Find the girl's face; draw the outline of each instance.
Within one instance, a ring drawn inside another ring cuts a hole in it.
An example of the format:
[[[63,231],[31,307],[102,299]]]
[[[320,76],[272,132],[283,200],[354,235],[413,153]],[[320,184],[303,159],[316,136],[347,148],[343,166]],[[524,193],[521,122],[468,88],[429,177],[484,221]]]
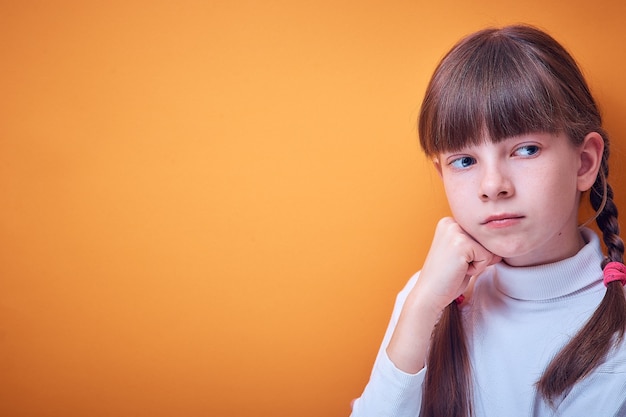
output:
[[[574,255],[584,244],[577,227],[580,192],[590,188],[594,181],[599,165],[597,151],[601,157],[603,145],[602,139],[594,138],[591,148],[587,143],[588,135],[583,145],[575,147],[566,136],[541,133],[511,137],[495,144],[488,139],[479,145],[471,145],[459,151],[439,154],[434,163],[442,177],[448,201],[455,219],[464,230],[488,250],[502,257],[509,265],[522,266],[535,265],[558,261]]]

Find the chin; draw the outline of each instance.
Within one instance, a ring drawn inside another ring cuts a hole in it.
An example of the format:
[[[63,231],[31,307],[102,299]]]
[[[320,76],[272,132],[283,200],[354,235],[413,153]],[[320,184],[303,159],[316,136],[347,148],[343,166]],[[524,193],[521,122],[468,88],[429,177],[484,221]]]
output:
[[[501,244],[483,244],[484,247],[492,253],[506,260],[511,259],[520,258],[529,252],[528,248],[521,245],[516,245],[509,243],[503,245]]]

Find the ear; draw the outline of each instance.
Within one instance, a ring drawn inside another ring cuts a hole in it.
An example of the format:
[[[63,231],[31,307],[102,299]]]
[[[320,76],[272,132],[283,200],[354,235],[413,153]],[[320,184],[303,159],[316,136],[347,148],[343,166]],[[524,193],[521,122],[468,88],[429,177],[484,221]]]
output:
[[[604,149],[604,141],[601,135],[596,132],[592,132],[586,135],[580,148],[580,164],[578,172],[577,184],[579,192],[585,191],[591,188],[594,184],[601,166]]]
[[[433,164],[438,173],[441,179],[442,175],[442,169],[441,164],[438,157],[434,157],[432,161],[433,161]]]

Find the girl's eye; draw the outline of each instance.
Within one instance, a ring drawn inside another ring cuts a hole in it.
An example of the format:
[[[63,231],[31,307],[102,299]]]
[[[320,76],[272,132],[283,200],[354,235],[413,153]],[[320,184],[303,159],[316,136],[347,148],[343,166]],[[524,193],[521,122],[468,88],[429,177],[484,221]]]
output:
[[[539,146],[535,145],[527,145],[519,147],[514,151],[515,155],[522,156],[527,156],[525,157],[536,155],[540,150]]]
[[[464,156],[451,161],[450,164],[451,166],[457,169],[462,169],[467,168],[475,163],[477,161],[473,158],[468,156]]]

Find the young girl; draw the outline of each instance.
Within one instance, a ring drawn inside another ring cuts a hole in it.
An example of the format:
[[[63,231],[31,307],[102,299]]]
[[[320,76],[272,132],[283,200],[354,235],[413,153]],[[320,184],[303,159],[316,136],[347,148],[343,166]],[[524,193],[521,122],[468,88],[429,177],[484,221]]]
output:
[[[422,146],[442,178],[453,217],[440,220],[422,270],[412,278],[399,295],[369,381],[361,397],[353,402],[352,417],[481,416],[626,416],[626,343],[622,343],[626,322],[624,244],[620,237],[613,191],[607,182],[609,145],[596,104],[574,59],[550,35],[529,26],[513,26],[481,31],[462,40],[442,59],[428,86],[419,118],[419,134]],[[580,195],[587,191],[609,255],[603,255],[597,234],[577,224]]]

